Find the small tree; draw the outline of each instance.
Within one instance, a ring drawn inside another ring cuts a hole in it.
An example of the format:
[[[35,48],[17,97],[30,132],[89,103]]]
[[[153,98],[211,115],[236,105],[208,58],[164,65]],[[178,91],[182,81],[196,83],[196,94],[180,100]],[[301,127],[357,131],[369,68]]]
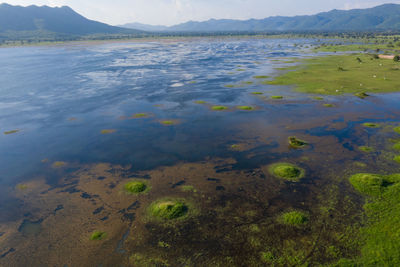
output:
[[[394,59],[392,59],[396,62],[399,62],[400,60],[400,56],[398,55],[394,56]]]

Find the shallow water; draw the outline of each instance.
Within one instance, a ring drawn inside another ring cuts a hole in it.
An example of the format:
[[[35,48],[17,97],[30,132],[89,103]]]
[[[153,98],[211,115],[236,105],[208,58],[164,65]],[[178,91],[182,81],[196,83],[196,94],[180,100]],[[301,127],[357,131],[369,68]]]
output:
[[[385,172],[398,171],[399,165],[391,160],[390,139],[397,139],[391,128],[399,123],[399,94],[374,95],[365,99],[349,96],[326,96],[324,101],[313,100],[309,95],[295,93],[291,88],[260,84],[261,80],[252,78],[256,75],[273,76],[293,58],[313,55],[293,44],[313,44],[314,40],[224,39],[191,39],[183,40],[97,44],[74,44],[45,47],[4,48],[0,50],[0,185],[0,266],[9,266],[173,266],[259,266],[272,264],[259,256],[264,252],[270,252],[277,265],[317,264],[333,262],[337,259],[356,255],[359,250],[348,242],[360,221],[362,200],[349,186],[346,178],[355,172]],[[193,212],[187,219],[166,223],[149,218],[147,207],[159,198],[179,198],[188,202]],[[270,175],[267,165],[281,161],[294,163],[306,170],[306,176],[298,183],[285,182]],[[311,220],[306,226],[299,228],[282,225],[278,218],[283,212],[297,209],[307,212]],[[135,196],[123,193],[123,184],[133,178],[143,179],[151,185],[149,192]],[[288,146],[289,135],[308,141],[310,145],[303,149],[293,149]],[[89,240],[91,233],[96,230],[107,231],[107,239],[99,241]],[[378,129],[366,129],[361,124],[365,122],[379,122],[385,126]],[[357,146],[371,145],[379,152],[367,153],[359,151]],[[256,110],[248,111],[238,110],[235,106],[253,106]],[[214,105],[228,106],[226,111],[212,111]],[[275,95],[285,96],[282,100],[269,99]],[[145,117],[133,118],[136,113],[147,113]],[[323,103],[333,103],[336,107],[326,108]],[[192,190],[182,190],[183,186],[193,186]],[[206,104],[196,104],[196,100],[204,100]],[[2,134],[17,129],[16,133]],[[251,95],[257,91],[264,95]],[[162,123],[171,120],[172,125]]]

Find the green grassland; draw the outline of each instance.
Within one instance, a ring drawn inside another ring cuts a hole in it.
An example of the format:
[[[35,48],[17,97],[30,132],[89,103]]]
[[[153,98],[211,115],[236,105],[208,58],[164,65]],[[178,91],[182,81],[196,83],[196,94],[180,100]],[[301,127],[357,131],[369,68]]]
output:
[[[358,54],[333,55],[303,59],[301,64],[295,69],[276,77],[273,81],[269,81],[269,84],[278,85],[294,85],[296,91],[306,93],[334,95],[346,93],[358,93],[362,92],[377,93],[400,91],[400,62],[396,62],[388,59],[376,59],[373,55],[357,53]]]

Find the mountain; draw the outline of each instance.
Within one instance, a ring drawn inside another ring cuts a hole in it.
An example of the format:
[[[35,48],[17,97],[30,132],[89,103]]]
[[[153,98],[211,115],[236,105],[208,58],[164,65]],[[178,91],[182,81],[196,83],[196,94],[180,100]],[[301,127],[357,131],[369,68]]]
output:
[[[119,27],[131,29],[133,29],[145,31],[154,31],[152,32],[163,31],[168,30],[168,26],[156,25],[149,25],[135,22],[133,23],[128,23],[123,25],[119,25]]]
[[[0,33],[27,34],[32,33],[32,35],[39,33],[80,36],[94,34],[125,34],[137,32],[139,31],[135,31],[113,26],[87,19],[70,8],[65,6],[61,7],[35,6],[34,5],[26,7],[18,6],[14,6],[7,4],[0,4]]]
[[[279,16],[262,19],[238,20],[221,19],[217,20],[213,19],[207,21],[201,22],[190,21],[185,23],[169,27],[163,31],[182,32],[236,32],[240,31],[247,32],[273,32],[280,31],[284,32],[293,31],[301,32],[308,31],[365,31],[388,30],[400,30],[400,5],[394,4],[385,4],[372,8],[364,9],[342,10],[333,10],[329,12],[320,13],[315,15],[288,17]]]

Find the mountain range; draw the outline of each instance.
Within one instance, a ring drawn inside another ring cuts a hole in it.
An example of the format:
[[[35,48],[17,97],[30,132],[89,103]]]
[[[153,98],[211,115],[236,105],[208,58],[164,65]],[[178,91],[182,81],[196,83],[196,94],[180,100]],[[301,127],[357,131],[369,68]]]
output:
[[[342,10],[334,10],[313,15],[288,17],[278,16],[261,19],[240,20],[220,19],[219,20],[213,19],[202,22],[191,21],[177,25],[168,27],[146,25],[138,23],[134,23],[122,25],[121,27],[133,28],[148,31],[190,32],[275,32],[279,31],[283,32],[326,31],[365,31],[400,30],[400,5],[396,4],[385,4],[372,8],[364,9]]]
[[[271,32],[323,32],[366,31],[400,31],[400,5],[394,4],[388,4],[366,9],[342,10],[334,10],[314,15],[287,17],[279,16],[262,19],[239,20],[221,19],[213,19],[202,22],[191,21],[173,26],[155,26],[136,23],[126,24],[118,27],[88,19],[66,6],[61,7],[35,6],[34,5],[25,7],[6,4],[0,4],[0,43],[9,40],[72,40],[82,38],[95,38],[92,36],[101,36],[98,38],[115,38],[126,37],[180,34],[211,34],[244,32],[248,33]]]
[[[0,4],[0,35],[27,35],[25,36],[46,35],[79,36],[97,34],[126,34],[139,33],[139,31],[135,30],[112,26],[99,22],[87,19],[74,11],[69,7],[65,6],[61,7],[35,6],[34,5],[25,7],[19,6],[14,6],[7,4]]]

